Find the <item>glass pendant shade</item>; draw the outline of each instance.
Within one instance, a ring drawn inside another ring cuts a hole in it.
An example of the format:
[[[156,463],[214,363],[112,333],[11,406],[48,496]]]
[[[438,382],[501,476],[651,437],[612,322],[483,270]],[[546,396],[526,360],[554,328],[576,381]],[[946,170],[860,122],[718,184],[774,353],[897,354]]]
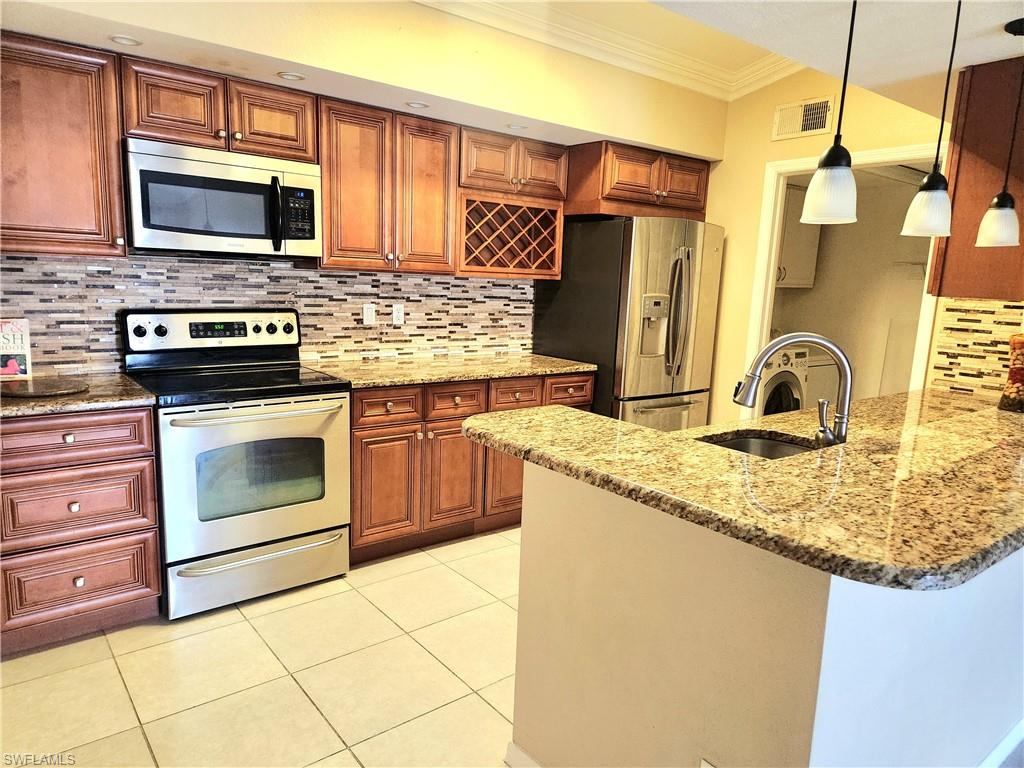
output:
[[[1013,197],[1007,192],[1002,192],[993,199],[981,222],[976,241],[976,247],[1014,247],[1020,245],[1020,224],[1015,210]]]
[[[857,190],[852,169],[847,166],[819,166],[808,185],[800,222],[808,224],[833,224],[852,223],[856,221]]]
[[[940,173],[932,171],[923,181],[908,209],[901,234],[905,236],[936,237],[945,237],[950,235],[951,217],[951,203],[948,193],[948,185],[944,176]]]

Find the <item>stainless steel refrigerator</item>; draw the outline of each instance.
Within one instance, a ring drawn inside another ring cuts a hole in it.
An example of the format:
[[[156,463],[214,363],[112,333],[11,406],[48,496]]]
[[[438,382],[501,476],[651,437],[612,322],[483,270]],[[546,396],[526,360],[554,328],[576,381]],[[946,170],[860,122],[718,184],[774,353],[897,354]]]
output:
[[[665,431],[706,425],[723,253],[724,230],[716,225],[676,218],[566,217],[561,280],[536,282],[533,343],[535,353],[593,362],[598,366],[593,411]]]

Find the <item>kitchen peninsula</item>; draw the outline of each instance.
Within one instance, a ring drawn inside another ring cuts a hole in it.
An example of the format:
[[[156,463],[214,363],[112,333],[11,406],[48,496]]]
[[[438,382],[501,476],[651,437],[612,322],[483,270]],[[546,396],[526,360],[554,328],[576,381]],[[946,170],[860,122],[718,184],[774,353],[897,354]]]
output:
[[[507,759],[514,765],[744,765],[844,765],[981,764],[1022,727],[1024,678],[1021,653],[1024,602],[1024,418],[961,396],[929,390],[855,402],[847,444],[772,461],[700,441],[701,437],[758,427],[802,437],[814,434],[816,416],[806,410],[737,425],[664,433],[559,407],[480,415],[465,422],[467,437],[526,461],[514,735]]]

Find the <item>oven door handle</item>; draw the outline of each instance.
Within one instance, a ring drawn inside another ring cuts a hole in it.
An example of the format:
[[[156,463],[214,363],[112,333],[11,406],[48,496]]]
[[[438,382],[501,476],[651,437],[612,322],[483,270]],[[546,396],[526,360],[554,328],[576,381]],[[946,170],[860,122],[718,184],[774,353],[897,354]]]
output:
[[[222,417],[193,419],[173,419],[169,422],[172,427],[199,427],[216,426],[268,420],[335,413],[342,410],[343,404],[333,406],[302,410],[294,410],[272,413]]]
[[[180,569],[175,574],[180,577],[198,577],[210,575],[274,559],[299,552],[306,551],[335,543],[343,537],[343,531],[339,531],[328,539],[307,543],[283,550],[267,553],[242,560],[208,567],[196,567],[192,566]]]

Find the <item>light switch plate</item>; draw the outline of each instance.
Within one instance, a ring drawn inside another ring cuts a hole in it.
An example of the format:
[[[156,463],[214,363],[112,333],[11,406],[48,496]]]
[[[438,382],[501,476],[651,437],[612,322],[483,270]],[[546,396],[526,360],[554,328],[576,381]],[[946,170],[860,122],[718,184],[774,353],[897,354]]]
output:
[[[402,303],[395,303],[392,307],[392,325],[397,326],[403,325],[405,321],[404,304]]]
[[[362,305],[362,323],[365,325],[375,325],[376,321],[376,304],[368,303]]]

